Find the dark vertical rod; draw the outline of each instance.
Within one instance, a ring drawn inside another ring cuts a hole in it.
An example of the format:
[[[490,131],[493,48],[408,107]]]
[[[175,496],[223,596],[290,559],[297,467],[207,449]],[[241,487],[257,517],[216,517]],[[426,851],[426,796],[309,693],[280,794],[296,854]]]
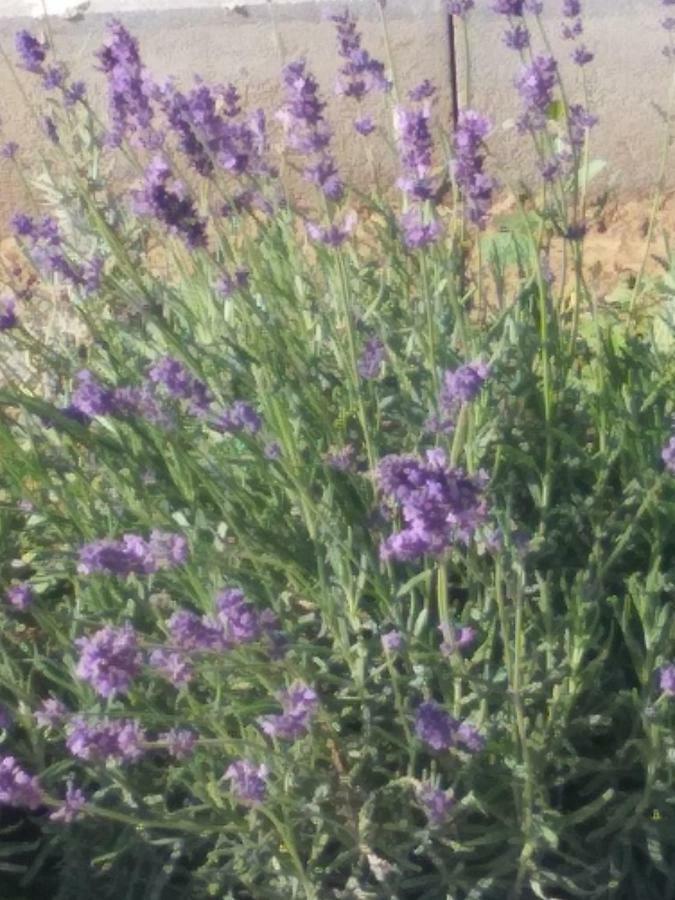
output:
[[[453,129],[456,130],[459,111],[459,98],[455,34],[454,18],[452,14],[448,14],[447,19],[447,27],[449,58],[449,72],[451,96]]]

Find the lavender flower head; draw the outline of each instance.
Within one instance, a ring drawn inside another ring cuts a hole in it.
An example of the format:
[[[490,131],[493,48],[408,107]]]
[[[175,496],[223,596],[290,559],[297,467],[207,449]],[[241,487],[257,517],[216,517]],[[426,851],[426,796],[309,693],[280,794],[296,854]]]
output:
[[[206,383],[190,374],[180,361],[166,355],[153,364],[148,370],[148,377],[153,384],[162,386],[172,398],[187,401],[192,411],[198,414],[204,414],[212,401]]]
[[[16,326],[18,322],[15,309],[15,301],[13,297],[5,296],[0,299],[0,332],[10,330]]]
[[[228,408],[222,411],[214,423],[214,427],[220,432],[232,434],[243,432],[253,435],[257,434],[262,427],[262,420],[250,404],[246,403],[245,401],[237,400]]]
[[[413,207],[401,216],[399,221],[405,246],[411,250],[419,250],[437,242],[443,233],[442,223],[432,217],[427,219],[419,207]]]
[[[414,108],[398,107],[395,111],[395,125],[403,174],[397,183],[402,190],[410,196],[418,200],[428,200],[434,195],[435,187],[431,174],[433,159],[433,143],[430,126],[431,111],[428,102]]]
[[[368,136],[376,130],[376,126],[371,116],[362,116],[354,120],[354,128],[356,132],[362,136]]]
[[[324,459],[328,466],[332,469],[338,472],[348,472],[354,469],[356,461],[356,451],[353,444],[349,443],[339,448],[332,449],[324,455]]]
[[[400,631],[393,629],[381,635],[381,640],[382,646],[386,653],[395,653],[401,650],[405,644],[405,640]]]
[[[519,129],[524,130],[530,129],[539,130],[545,127],[547,109],[553,100],[553,91],[556,83],[557,69],[557,63],[551,56],[537,55],[531,62],[523,68],[516,81],[516,86],[523,102],[525,111],[519,122]]]
[[[128,719],[111,719],[105,718],[94,723],[82,717],[76,717],[71,721],[66,740],[66,747],[72,755],[88,762],[114,762],[120,764],[137,761],[143,755],[146,738],[145,731],[137,721]]]
[[[318,708],[318,698],[316,693],[311,687],[300,681],[296,681],[287,689],[281,692],[278,697],[283,710],[282,714],[262,716],[258,720],[264,733],[270,736],[285,740],[295,740],[307,732]]]
[[[72,781],[68,781],[65,798],[62,804],[55,810],[51,813],[49,817],[51,821],[69,824],[81,817],[82,811],[86,806],[87,800],[85,795],[81,789],[75,787]]]
[[[133,194],[136,212],[141,215],[154,218],[166,227],[169,232],[180,236],[191,249],[206,246],[207,241],[206,230],[206,223],[198,214],[194,203],[183,184],[173,179],[170,167],[161,156],[156,156],[146,170],[144,184]]]
[[[171,568],[181,565],[186,561],[188,553],[187,542],[183,535],[153,531],[149,540],[135,534],[125,534],[120,540],[104,539],[87,544],[80,549],[78,569],[79,574],[107,573],[127,577],[132,574],[143,575],[151,574],[161,569]]]
[[[26,70],[34,74],[38,74],[42,73],[48,47],[47,42],[36,37],[26,30],[20,30],[15,36],[15,46],[20,59],[20,65]]]
[[[157,136],[152,134],[151,127],[154,115],[151,101],[152,87],[141,60],[137,41],[117,19],[108,24],[108,33],[104,44],[96,54],[107,79],[110,126],[109,142],[116,147],[127,137],[146,146],[154,146],[157,142]]]
[[[360,101],[371,91],[388,91],[392,86],[385,76],[383,63],[373,58],[362,46],[362,36],[358,31],[355,17],[346,8],[343,13],[329,16],[336,26],[338,42],[338,53],[343,61],[336,85],[336,94],[348,96]]]
[[[159,735],[159,739],[165,742],[168,753],[174,758],[178,760],[184,760],[190,758],[194,752],[198,739],[197,735],[192,730],[187,729],[174,728],[169,731]]]
[[[215,284],[215,288],[221,296],[226,298],[231,296],[238,290],[246,288],[249,283],[249,270],[242,268],[237,268],[231,276],[229,273],[223,273],[218,279]]]
[[[474,0],[446,0],[447,9],[449,14],[461,18],[466,17],[475,4]]]
[[[216,596],[216,606],[218,622],[222,623],[225,639],[228,643],[234,646],[254,642],[260,639],[263,629],[260,616],[254,605],[247,600],[243,591],[238,588],[226,588]]]
[[[335,248],[341,246],[352,234],[356,225],[358,217],[356,213],[352,211],[345,216],[342,226],[335,222],[326,227],[310,222],[306,222],[306,229],[309,236],[313,241]]]
[[[459,115],[456,129],[453,139],[453,152],[452,173],[464,199],[466,213],[470,220],[481,228],[485,225],[491,204],[493,191],[496,186],[496,181],[484,172],[485,155],[483,142],[491,130],[492,125],[488,118],[473,110],[462,110]]]
[[[562,7],[562,15],[568,18],[575,18],[581,15],[581,0],[563,0]]]
[[[380,548],[381,558],[408,561],[426,555],[439,556],[454,543],[468,543],[487,518],[487,506],[483,496],[484,479],[466,475],[462,470],[450,468],[443,450],[429,450],[423,458],[412,456],[388,456],[381,461],[376,474],[380,489],[402,512],[403,528],[386,539]]]
[[[492,8],[495,13],[506,16],[517,17],[523,16],[524,0],[493,0],[493,4]]]
[[[668,472],[675,474],[675,435],[674,433],[664,447],[661,453],[661,457],[665,467]]]
[[[382,365],[386,357],[386,353],[385,346],[379,338],[375,337],[367,339],[360,356],[357,365],[358,372],[361,378],[368,380],[375,380],[380,376]]]
[[[140,671],[142,660],[135,631],[129,623],[120,628],[107,626],[94,633],[91,637],[77,639],[76,644],[82,653],[75,671],[78,677],[88,682],[101,697],[110,698],[127,692],[133,680]]]
[[[460,404],[472,402],[478,395],[490,373],[490,369],[488,365],[479,360],[464,364],[453,370],[448,370],[444,373],[440,396],[441,407],[447,412],[456,412]]]
[[[148,662],[151,667],[156,670],[177,688],[185,687],[191,681],[194,675],[194,668],[190,660],[184,653],[162,647],[151,651]]]
[[[415,715],[415,733],[418,738],[434,750],[441,751],[446,750],[455,745],[459,722],[455,719],[441,706],[436,701],[430,700],[422,703],[418,706]]]
[[[675,664],[669,664],[659,669],[659,686],[663,694],[670,697],[675,696]]]
[[[10,586],[7,590],[5,595],[6,601],[20,611],[24,611],[30,607],[34,600],[34,595],[32,587],[27,581]]]
[[[9,141],[0,146],[0,158],[10,160],[15,159],[20,148],[18,143],[14,141]]]
[[[479,752],[485,748],[485,739],[474,726],[467,722],[462,722],[457,730],[456,737],[457,744],[469,752],[474,753]]]
[[[115,409],[113,391],[102,386],[90,370],[81,370],[75,374],[75,387],[71,399],[71,406],[80,413],[90,418],[112,414]]]
[[[444,639],[441,645],[441,651],[444,656],[449,656],[453,654],[472,647],[477,637],[477,632],[472,626],[466,626],[454,627],[440,624],[439,629],[441,630]]]
[[[594,54],[583,44],[574,49],[572,53],[572,59],[575,64],[581,67],[587,65],[594,59]]]
[[[450,812],[455,804],[454,794],[450,791],[445,791],[429,782],[422,782],[416,792],[416,798],[426,815],[430,827],[435,828],[442,826],[447,820]]]
[[[42,791],[37,777],[31,776],[23,770],[14,757],[10,756],[0,757],[0,806],[7,806],[32,810],[39,808],[42,804]]]
[[[267,792],[268,768],[265,764],[257,765],[247,760],[239,760],[230,764],[222,778],[230,781],[232,793],[240,804],[248,806],[255,806],[264,802]]]
[[[53,697],[50,697],[43,700],[39,709],[35,711],[34,716],[38,727],[50,728],[53,729],[63,724],[69,714],[69,711],[63,702]]]
[[[505,45],[509,48],[520,52],[527,48],[530,44],[530,33],[526,26],[517,23],[516,25],[504,32],[503,38]]]

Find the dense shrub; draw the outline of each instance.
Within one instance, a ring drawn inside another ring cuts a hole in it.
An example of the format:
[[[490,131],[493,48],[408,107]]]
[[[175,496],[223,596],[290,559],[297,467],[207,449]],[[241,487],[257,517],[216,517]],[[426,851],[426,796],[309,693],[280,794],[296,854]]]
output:
[[[32,207],[12,219],[23,262],[4,274],[0,408],[0,576],[5,596],[0,644],[2,877],[7,897],[244,898],[660,898],[675,896],[673,777],[675,506],[673,414],[672,259],[602,303],[587,286],[583,257],[589,210],[591,112],[564,91],[540,27],[540,2],[500,2],[522,107],[518,128],[537,150],[542,177],[500,222],[489,219],[497,180],[488,149],[492,124],[479,112],[463,107],[451,132],[436,119],[435,85],[403,86],[366,50],[350,13],[337,15],[340,101],[354,108],[355,154],[387,144],[358,103],[374,91],[386,105],[399,161],[398,199],[351,194],[339,176],[322,91],[304,61],[289,61],[283,72],[284,102],[275,118],[244,109],[234,86],[158,84],[143,65],[135,38],[116,21],[96,58],[108,81],[109,114],[102,123],[43,38],[18,34],[18,79],[37,78],[44,88],[45,170],[26,176]],[[565,1],[563,25],[579,67],[593,59],[581,40],[580,3]],[[267,127],[284,132],[285,158],[271,152]],[[22,150],[9,142],[2,155],[19,170]],[[473,2],[448,3],[460,26]],[[111,176],[122,157],[135,183]],[[298,175],[308,183],[309,197],[287,188]],[[645,256],[656,228],[657,194]]]

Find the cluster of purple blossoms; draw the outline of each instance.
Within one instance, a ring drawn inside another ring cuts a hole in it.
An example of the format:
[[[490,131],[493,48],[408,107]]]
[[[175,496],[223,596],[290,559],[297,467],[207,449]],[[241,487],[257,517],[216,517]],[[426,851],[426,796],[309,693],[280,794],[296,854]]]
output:
[[[366,137],[373,133],[377,127],[371,116],[360,116],[354,120],[354,128],[356,132],[362,136]]]
[[[576,47],[572,53],[572,59],[575,64],[581,67],[587,65],[594,59],[594,54],[584,45],[582,44]]]
[[[151,381],[140,386],[125,386],[113,388],[104,387],[89,370],[82,370],[75,375],[75,388],[72,394],[70,404],[64,412],[87,424],[95,416],[115,416],[123,419],[139,417],[151,424],[163,429],[170,429],[174,423],[173,416],[157,396],[155,384]],[[197,389],[196,393],[203,402],[206,398]]]
[[[436,186],[432,177],[433,153],[433,142],[430,125],[431,105],[427,100],[411,108],[398,107],[395,112],[395,124],[403,173],[397,182],[398,186],[411,197],[417,200],[428,200],[434,196]]]
[[[148,377],[151,383],[162,386],[172,398],[186,401],[189,405],[191,411],[198,415],[202,415],[207,411],[212,399],[205,383],[199,379],[190,374],[180,361],[169,356],[161,358],[148,369]]]
[[[183,653],[197,651],[221,651],[228,648],[220,625],[213,617],[205,616],[200,616],[189,610],[181,609],[172,615],[166,624],[170,637],[172,647]]]
[[[27,30],[20,30],[15,36],[15,47],[20,59],[21,67],[34,74],[43,74],[43,65],[46,60],[48,46],[47,42],[36,37]]]
[[[440,648],[443,655],[447,657],[472,647],[476,640],[477,636],[476,630],[470,626],[464,626],[454,627],[443,624],[439,626],[443,636],[443,641]]]
[[[152,161],[146,170],[143,186],[133,193],[135,210],[138,214],[154,218],[165,226],[169,232],[180,236],[191,249],[203,247],[207,245],[206,221],[198,215],[195,205],[184,184],[174,179],[171,169],[164,159],[158,155]]]
[[[511,17],[522,17],[524,13],[524,0],[493,0],[493,11],[498,14]]]
[[[295,740],[307,732],[318,709],[318,698],[316,693],[311,687],[300,681],[296,681],[290,687],[279,693],[278,698],[283,710],[282,714],[270,715],[260,717],[258,721],[264,733],[270,736],[285,740]]]
[[[447,9],[450,14],[459,18],[463,18],[467,16],[470,11],[475,7],[475,0],[446,0]]]
[[[518,126],[521,131],[530,130],[540,130],[544,128],[546,123],[546,113],[553,100],[553,91],[556,83],[557,73],[557,63],[551,56],[537,55],[529,64],[524,67],[516,80],[516,86],[523,102],[525,111],[518,121]]]
[[[327,465],[332,469],[338,472],[348,472],[354,470],[356,461],[356,451],[353,445],[349,443],[339,448],[329,450],[323,457]]]
[[[456,129],[453,139],[453,154],[452,171],[454,179],[464,198],[465,210],[470,220],[480,228],[484,228],[490,209],[493,191],[496,186],[495,180],[484,172],[485,155],[483,142],[491,130],[491,123],[488,118],[477,112],[470,110],[462,110],[459,115]]]
[[[12,296],[0,297],[0,332],[10,330],[16,326],[18,322],[15,300]]]
[[[231,296],[238,290],[248,287],[250,274],[248,270],[244,268],[237,268],[231,276],[229,273],[223,273],[218,279],[215,285],[215,288],[221,296],[226,298]]]
[[[455,542],[468,543],[487,518],[487,505],[483,495],[485,480],[483,476],[471,477],[459,469],[451,468],[442,449],[427,450],[425,457],[407,456],[389,456],[384,458],[378,467],[377,476],[381,490],[401,511],[404,527],[387,538],[380,547],[380,556],[385,560],[411,561],[427,554],[439,556]]]
[[[414,726],[416,736],[428,746],[437,751],[444,751],[454,747],[463,747],[471,752],[477,752],[483,748],[485,743],[484,739],[475,728],[468,723],[462,723],[449,714],[437,701],[430,700],[422,703],[416,709]]]
[[[662,450],[661,457],[667,471],[675,475],[675,434],[673,434]]]
[[[194,676],[194,669],[191,661],[184,653],[162,647],[151,651],[148,661],[150,666],[156,670],[172,684],[179,688],[188,684]]]
[[[113,574],[126,577],[132,574],[141,575],[153,574],[161,569],[172,568],[184,564],[188,555],[188,544],[184,536],[154,530],[148,539],[132,534],[124,534],[121,539],[103,539],[95,541],[82,547],[79,552],[78,573],[85,575],[100,573]]]
[[[306,222],[306,229],[309,236],[313,241],[335,248],[340,246],[350,237],[353,232],[357,222],[357,214],[352,211],[346,215],[342,224],[333,223],[329,226],[321,226],[311,222]]]
[[[5,595],[6,601],[20,611],[24,611],[30,607],[35,599],[32,587],[27,581],[10,586],[7,590]]]
[[[137,41],[117,19],[108,24],[108,36],[96,55],[107,78],[110,131],[108,138],[111,145],[118,146],[126,137],[145,146],[157,146],[159,138],[151,129],[154,114],[151,101],[153,87],[141,60]]]
[[[510,49],[520,52],[526,49],[530,44],[530,32],[526,26],[518,23],[505,31],[503,37],[505,45]]]
[[[444,232],[441,223],[430,214],[426,215],[419,206],[415,206],[401,216],[399,221],[405,246],[411,250],[419,250],[436,243]]]
[[[358,32],[356,18],[346,8],[343,13],[331,15],[330,19],[335,23],[338,41],[338,54],[344,62],[340,69],[336,87],[336,94],[351,97],[359,101],[372,91],[387,91],[391,89],[391,83],[385,76],[383,63],[373,58],[362,46],[362,35]]]
[[[77,820],[81,815],[83,810],[86,806],[87,798],[81,789],[75,787],[72,781],[69,781],[66,788],[66,792],[64,800],[61,805],[51,813],[49,817],[51,821],[69,824]]]
[[[76,675],[83,680],[88,682],[101,697],[110,698],[128,692],[134,678],[139,674],[142,662],[142,655],[139,649],[136,632],[129,623],[119,628],[107,626],[99,630],[89,637],[76,640],[76,644],[80,650],[80,657],[76,669]]]
[[[213,423],[213,427],[220,432],[229,434],[246,433],[253,435],[257,434],[262,428],[262,420],[252,406],[244,401],[238,400],[221,412]]]
[[[574,104],[569,107],[568,118],[569,136],[571,145],[576,151],[583,147],[586,137],[587,132],[597,124],[598,118],[589,112],[580,104]]]
[[[422,782],[416,790],[416,798],[427,817],[428,823],[432,828],[440,827],[446,822],[451,811],[455,804],[455,799],[452,791],[445,791],[429,782]]]
[[[232,793],[240,804],[247,806],[255,806],[264,802],[267,792],[267,783],[269,772],[268,767],[264,764],[258,765],[246,759],[232,762],[224,774],[223,778],[230,781]]]
[[[43,700],[39,709],[34,713],[34,717],[38,726],[41,727],[54,729],[63,724],[69,716],[69,711],[63,702],[53,697],[50,697]]]
[[[455,369],[445,371],[439,399],[440,404],[444,411],[454,415],[462,404],[471,402],[477,397],[490,373],[490,366],[479,360],[461,365]]]
[[[167,751],[169,755],[178,760],[184,760],[192,756],[198,740],[197,734],[189,729],[184,729],[174,728],[169,731],[159,735],[159,740],[165,742]]]
[[[331,132],[323,114],[326,104],[320,99],[317,80],[307,70],[305,60],[299,60],[284,66],[283,81],[286,100],[276,116],[282,122],[288,147],[303,156],[313,159],[304,169],[304,178],[317,185],[328,199],[339,201],[344,194],[344,186],[338,172],[334,158],[330,151]]]
[[[89,294],[98,288],[100,279],[102,264],[97,256],[81,264],[72,262],[66,255],[63,249],[63,240],[57,223],[53,218],[48,216],[38,220],[22,213],[16,213],[11,220],[12,228],[16,236],[21,239],[33,264],[45,276],[53,276],[57,275],[67,283],[83,288]],[[94,277],[96,270],[99,277]]]
[[[136,761],[141,758],[145,750],[146,735],[144,729],[136,720],[106,718],[92,723],[81,717],[75,717],[70,723],[66,740],[66,746],[71,755],[89,762],[105,762],[110,761],[122,764]]]
[[[404,636],[397,629],[393,629],[381,635],[381,644],[386,653],[395,653],[400,651],[403,647],[405,643]]]
[[[562,29],[562,35],[564,39],[573,41],[583,33],[583,25],[581,17],[582,12],[580,0],[563,0],[562,13],[565,19],[574,20],[571,22],[563,22]]]
[[[198,80],[194,87],[186,94],[177,91],[171,83],[165,86],[160,93],[160,100],[173,133],[177,136],[180,148],[196,171],[204,177],[209,177],[217,167],[234,176],[263,174],[271,171],[266,163],[267,141],[265,113],[259,109],[242,119],[236,118],[241,114],[240,97],[235,85],[212,87]]]
[[[663,694],[670,696],[675,696],[675,664],[669,664],[659,669],[659,686]]]
[[[18,143],[14,141],[9,141],[0,146],[0,159],[14,160],[16,157],[20,148]]]
[[[42,790],[37,777],[31,776],[23,770],[15,758],[11,756],[0,757],[0,806],[8,806],[33,810],[39,808],[42,804]]]
[[[238,588],[226,588],[216,595],[216,604],[217,619],[222,626],[224,638],[228,645],[233,646],[254,642],[261,638],[266,626],[266,618],[263,618],[264,614],[260,614],[252,603],[246,599],[244,592]],[[267,609],[266,613],[272,612]]]
[[[358,374],[365,380],[376,380],[380,375],[383,364],[386,358],[386,349],[380,338],[374,337],[368,339],[365,343],[357,363]]]

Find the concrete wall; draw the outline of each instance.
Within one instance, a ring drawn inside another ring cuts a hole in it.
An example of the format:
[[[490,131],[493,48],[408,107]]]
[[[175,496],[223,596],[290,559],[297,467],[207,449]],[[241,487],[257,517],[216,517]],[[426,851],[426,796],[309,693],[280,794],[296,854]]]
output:
[[[305,54],[327,95],[332,95],[337,65],[333,24],[326,22],[321,13],[328,4],[291,0],[240,0],[238,5],[210,0],[93,0],[84,14],[73,14],[69,0],[47,0],[57,52],[70,66],[74,75],[88,80],[91,95],[103,113],[105,106],[102,78],[94,69],[93,51],[101,44],[105,23],[111,13],[120,17],[139,39],[144,60],[156,77],[172,75],[186,85],[197,72],[208,80],[236,82],[248,103],[273,109],[279,99],[279,72],[282,62]],[[665,37],[658,24],[662,15],[657,0],[586,0],[586,42],[597,53],[596,62],[587,68],[590,103],[602,121],[596,132],[594,154],[606,158],[624,190],[641,190],[653,182],[662,124],[650,101],[665,104],[670,68],[660,53]],[[501,125],[517,114],[518,102],[512,86],[519,59],[501,44],[502,19],[489,11],[490,0],[480,0],[470,21],[472,105],[489,113],[498,124],[491,146],[510,179],[531,165],[526,142]],[[428,76],[442,87],[439,119],[448,123],[450,106],[447,24],[442,0],[388,0],[387,11],[400,87],[406,89]],[[34,120],[6,66],[0,58],[0,115],[5,139],[16,138],[30,151],[38,140]],[[13,57],[13,35],[21,27],[40,29],[41,0],[0,0],[0,45]],[[361,151],[355,154],[351,123],[355,106],[351,101],[331,99],[331,114],[336,124],[338,153],[356,178],[369,178]],[[366,46],[375,55],[384,58],[384,47],[375,0],[347,3],[361,16]],[[8,214],[22,202],[20,185],[7,162],[0,162],[0,229]],[[549,30],[562,60],[569,55],[569,46],[558,40],[560,0],[547,0]],[[384,146],[375,154],[386,178],[391,176],[393,160]],[[39,98],[34,79],[25,72],[18,75],[33,99]],[[584,96],[573,66],[567,64],[565,74],[572,76],[573,94]],[[465,64],[459,32],[457,67],[462,81]]]

